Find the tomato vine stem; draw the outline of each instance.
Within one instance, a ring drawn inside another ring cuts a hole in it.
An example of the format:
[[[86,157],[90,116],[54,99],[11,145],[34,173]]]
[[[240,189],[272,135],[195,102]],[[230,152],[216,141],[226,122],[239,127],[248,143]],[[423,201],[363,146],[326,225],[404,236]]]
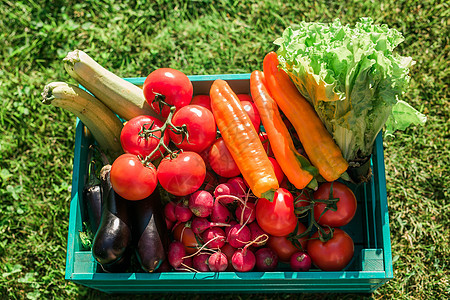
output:
[[[172,123],[172,119],[174,115],[176,110],[176,106],[170,106],[169,114],[166,119],[164,123],[161,127],[157,128],[152,128],[154,123],[146,123],[142,126],[139,136],[146,138],[151,136],[159,140],[158,144],[152,152],[143,159],[143,163],[144,165],[148,164],[155,153],[159,151],[164,158],[164,154],[160,147],[165,149],[169,154],[170,159],[174,159],[177,155],[177,151],[174,151],[167,146],[164,142],[164,137],[167,130],[170,130],[176,134],[182,134],[184,139],[184,137],[188,138],[188,133],[186,125],[184,124],[181,126],[176,126]],[[161,132],[161,136],[157,137],[154,133],[157,132]],[[151,126],[147,128],[144,126],[151,124]]]
[[[152,100],[152,104],[156,102],[158,105],[159,111],[162,112],[164,106],[169,106],[170,108],[170,104],[168,104],[165,100],[166,97],[162,94],[152,91],[155,95],[154,99]]]
[[[303,190],[301,194],[295,198],[295,203],[303,201],[307,201],[310,203],[308,205],[300,208],[295,209],[295,212],[300,218],[309,214],[309,223],[307,229],[302,233],[298,235],[296,234],[297,228],[289,235],[289,239],[293,240],[297,240],[301,238],[309,235],[315,227],[319,232],[319,239],[323,242],[330,240],[333,236],[334,229],[329,226],[325,226],[329,229],[329,233],[317,222],[314,216],[314,210],[317,203],[323,203],[327,205],[321,214],[318,219],[320,219],[325,212],[329,210],[336,211],[337,209],[337,203],[340,199],[333,196],[333,182],[330,187],[330,191],[328,199],[315,199],[310,191]],[[299,198],[306,193],[308,200],[304,200]]]

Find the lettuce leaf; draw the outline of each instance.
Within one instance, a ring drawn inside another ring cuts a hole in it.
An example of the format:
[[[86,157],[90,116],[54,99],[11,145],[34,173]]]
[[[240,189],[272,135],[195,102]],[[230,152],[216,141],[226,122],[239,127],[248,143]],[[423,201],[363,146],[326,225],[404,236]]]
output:
[[[411,57],[404,57],[392,52],[404,39],[401,33],[384,25],[376,25],[371,18],[362,18],[353,28],[348,25],[343,26],[338,18],[329,24],[321,23],[301,22],[296,28],[288,27],[274,43],[279,46],[277,52],[281,68],[287,72],[301,93],[314,107],[318,115],[342,151],[344,158],[350,161],[370,155],[377,134],[386,126],[390,133],[398,129],[403,130],[411,124],[424,124],[426,117],[405,102],[400,100],[409,83],[409,69],[415,63]]]

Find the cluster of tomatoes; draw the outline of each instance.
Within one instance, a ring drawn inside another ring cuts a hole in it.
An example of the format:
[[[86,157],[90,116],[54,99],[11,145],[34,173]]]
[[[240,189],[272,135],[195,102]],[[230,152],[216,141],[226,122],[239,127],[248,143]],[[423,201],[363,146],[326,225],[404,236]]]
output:
[[[120,139],[124,153],[113,162],[110,175],[112,185],[116,193],[128,200],[140,200],[152,195],[158,184],[171,195],[178,197],[187,197],[200,190],[214,191],[219,184],[240,176],[240,171],[223,140],[218,133],[212,109],[209,95],[193,95],[193,87],[188,77],[180,71],[167,68],[161,68],[153,72],[147,77],[143,86],[144,95],[148,103],[161,118],[148,115],[138,116],[125,123]],[[281,168],[272,154],[266,134],[260,130],[261,120],[250,94],[238,94],[241,103],[258,133],[272,164],[281,187],[275,194],[272,202],[264,198],[257,199],[254,214],[260,228],[270,237],[267,242],[281,261],[288,261],[301,249],[311,257],[313,263],[322,270],[342,270],[353,257],[354,247],[351,237],[338,227],[348,224],[356,212],[356,198],[348,187],[340,182],[322,183],[316,192],[301,191],[290,188]],[[299,216],[311,213],[311,222],[308,227],[298,221]]]
[[[343,183],[337,181],[333,182],[325,182],[319,185],[318,189],[313,192],[303,192],[298,196],[297,207],[299,216],[306,212],[310,214],[309,219],[309,227],[305,231],[307,232],[314,228],[316,231],[312,235],[308,237],[307,246],[307,251],[313,262],[319,269],[327,271],[338,271],[344,269],[349,263],[353,257],[354,253],[354,243],[352,238],[341,228],[349,223],[355,215],[357,207],[357,201],[355,196],[351,189]]]
[[[119,157],[113,162],[111,172],[111,181],[114,189],[119,195],[128,200],[141,200],[152,194],[158,183],[171,194],[177,196],[184,196],[194,192],[207,180],[212,180],[211,170],[220,176],[229,177],[241,174],[224,142],[217,133],[217,128],[211,107],[209,95],[193,95],[193,87],[188,77],[180,71],[168,68],[161,68],[152,72],[146,79],[143,86],[144,95],[147,101],[160,118],[148,115],[138,116],[126,122],[120,136],[120,142],[125,153]],[[254,123],[255,128],[259,128],[260,119],[255,106],[251,100],[251,96],[247,94],[240,94],[241,103]],[[261,138],[265,140],[265,135],[261,133]]]

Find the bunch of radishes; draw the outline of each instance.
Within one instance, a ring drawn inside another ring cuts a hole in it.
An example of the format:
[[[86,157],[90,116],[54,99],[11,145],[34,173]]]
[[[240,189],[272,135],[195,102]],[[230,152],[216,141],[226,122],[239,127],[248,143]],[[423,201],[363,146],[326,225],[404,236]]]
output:
[[[228,271],[246,272],[254,270],[259,271],[273,271],[277,268],[279,260],[277,253],[267,243],[271,237],[259,227],[255,217],[255,203],[257,199],[251,192],[242,177],[238,176],[219,184],[211,191],[201,189],[186,197],[180,197],[167,203],[164,208],[164,212],[168,229],[172,232],[173,237],[168,250],[168,263],[176,271],[206,272],[211,271],[215,272]],[[307,271],[311,266],[311,260],[308,254],[300,250],[291,257],[290,266],[293,271]]]

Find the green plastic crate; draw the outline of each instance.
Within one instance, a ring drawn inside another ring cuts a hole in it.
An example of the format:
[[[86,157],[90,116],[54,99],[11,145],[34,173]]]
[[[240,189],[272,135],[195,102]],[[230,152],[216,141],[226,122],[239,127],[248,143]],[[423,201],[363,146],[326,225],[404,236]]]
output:
[[[98,266],[90,251],[83,251],[78,234],[82,229],[83,206],[81,204],[82,189],[87,175],[87,154],[90,141],[87,137],[82,123],[77,119],[73,170],[72,193],[68,234],[66,269],[65,279],[108,293],[149,293],[164,292],[179,293],[194,292],[224,293],[237,292],[277,293],[319,292],[371,293],[393,277],[392,259],[387,201],[384,159],[381,132],[377,137],[371,161],[373,176],[371,182],[357,186],[351,186],[357,198],[358,208],[354,219],[343,228],[355,241],[355,256],[345,270],[337,272],[326,272],[314,269],[307,272],[280,271],[272,272],[226,272],[216,273],[212,272],[198,273],[179,272],[157,273],[106,273],[98,272]],[[208,94],[212,82],[218,78],[226,80],[236,93],[249,93],[249,82],[250,74],[230,74],[205,76],[201,75],[188,76],[194,85],[194,94]],[[146,78],[126,78],[133,83],[141,86]]]

